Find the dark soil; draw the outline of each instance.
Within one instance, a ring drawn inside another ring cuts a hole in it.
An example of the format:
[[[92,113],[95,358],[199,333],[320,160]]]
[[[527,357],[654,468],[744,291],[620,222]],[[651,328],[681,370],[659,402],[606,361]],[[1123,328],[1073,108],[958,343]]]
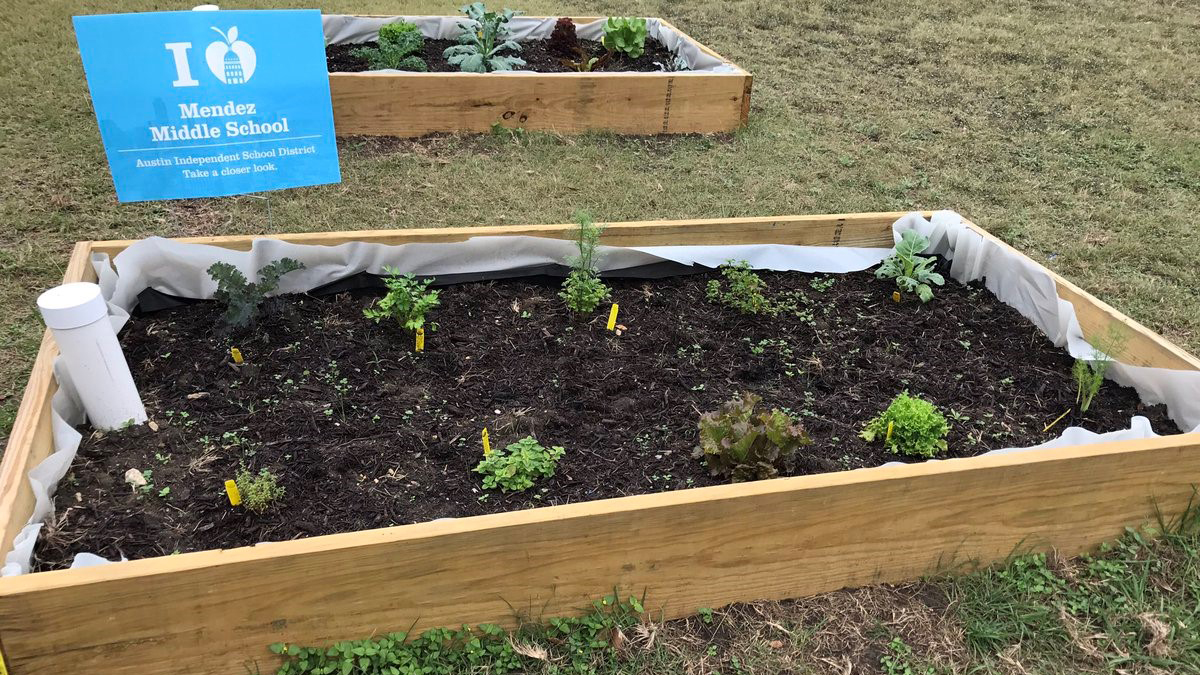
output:
[[[444,288],[424,353],[412,353],[413,336],[394,325],[375,325],[362,317],[376,291],[326,297],[290,296],[272,301],[254,332],[231,337],[220,323],[220,306],[206,302],[132,318],[120,336],[156,431],[146,426],[105,434],[88,431],[71,472],[57,490],[57,522],[45,530],[34,557],[37,569],[63,568],[79,551],[136,558],[629,495],[719,484],[692,455],[697,417],[744,389],[759,393],[767,404],[798,415],[813,438],[793,473],[804,474],[872,466],[900,458],[857,436],[864,424],[905,388],[934,402],[951,417],[948,457],[975,455],[994,448],[1038,444],[1073,424],[1102,432],[1127,427],[1130,415],[1146,415],[1159,433],[1176,433],[1162,406],[1144,407],[1132,390],[1105,383],[1087,416],[1069,415],[1047,433],[1044,427],[1076,403],[1071,358],[985,289],[949,282],[929,304],[891,301],[892,285],[866,272],[825,277],[793,273],[764,273],[773,294],[794,293],[806,311],[777,318],[741,315],[705,301],[705,284],[715,273],[648,281],[612,280],[623,335],[605,331],[606,310],[584,320],[570,315],[557,295],[557,280],[542,278],[473,283]],[[529,435],[567,449],[555,476],[524,494],[485,493],[473,468],[481,458],[480,432],[486,426],[497,448]],[[262,516],[229,506],[222,486],[242,465],[277,472],[287,494]],[[147,473],[154,489],[135,493],[122,477],[132,467]],[[229,346],[238,346],[249,364],[236,368],[227,361]]]
[[[645,45],[645,51],[641,57],[633,60],[623,56],[611,58],[594,68],[594,72],[656,72],[671,67],[675,56],[654,38],[647,38]],[[525,60],[527,65],[519,69],[545,73],[575,72],[570,66],[562,62],[563,56],[550,52],[545,39],[520,42],[523,51],[515,55]],[[353,53],[357,49],[373,45],[375,43],[330,45],[326,47],[328,70],[332,72],[361,72],[369,69],[367,61]],[[460,72],[459,67],[450,65],[443,56],[444,49],[459,44],[456,40],[442,40],[426,39],[421,57],[427,63],[430,72]],[[580,40],[581,45],[591,57],[601,57],[606,51],[598,41]],[[579,61],[579,56],[571,56],[572,60]]]

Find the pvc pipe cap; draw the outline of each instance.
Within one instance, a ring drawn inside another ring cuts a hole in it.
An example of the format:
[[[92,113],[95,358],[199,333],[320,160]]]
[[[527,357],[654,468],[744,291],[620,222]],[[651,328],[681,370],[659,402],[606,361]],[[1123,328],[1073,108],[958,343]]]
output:
[[[85,282],[74,282],[61,285],[43,292],[37,299],[37,305],[47,326],[52,329],[72,329],[87,325],[107,316],[109,310],[97,284]]]

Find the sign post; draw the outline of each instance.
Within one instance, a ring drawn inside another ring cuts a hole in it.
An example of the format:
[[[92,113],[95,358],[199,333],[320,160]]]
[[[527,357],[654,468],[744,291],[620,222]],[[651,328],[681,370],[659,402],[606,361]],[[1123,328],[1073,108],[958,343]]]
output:
[[[74,24],[85,71],[118,199],[123,202],[199,197],[213,197],[341,182],[320,13],[316,10],[235,10],[165,12],[74,17]]]

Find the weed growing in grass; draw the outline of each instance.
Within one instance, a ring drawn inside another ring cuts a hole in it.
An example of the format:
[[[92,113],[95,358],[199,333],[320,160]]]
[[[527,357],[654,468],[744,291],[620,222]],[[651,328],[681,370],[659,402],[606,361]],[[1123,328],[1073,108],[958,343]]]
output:
[[[706,294],[709,301],[724,305],[746,314],[774,313],[774,309],[763,293],[767,285],[752,269],[746,260],[729,260],[719,268],[727,286],[723,288],[721,280],[710,280],[707,285]]]
[[[573,312],[587,313],[594,311],[599,304],[610,296],[610,289],[601,281],[595,260],[595,254],[604,228],[596,225],[591,215],[581,212],[576,215],[578,226],[575,239],[579,255],[570,257],[567,261],[572,269],[565,281],[559,295]]]
[[[1087,412],[1104,381],[1107,371],[1114,360],[1124,349],[1126,338],[1115,326],[1111,326],[1104,336],[1094,340],[1095,343],[1091,359],[1076,359],[1072,371],[1077,384],[1077,403],[1080,407],[1080,413]]]
[[[388,69],[424,72],[428,71],[428,65],[418,55],[424,46],[424,39],[418,26],[408,22],[400,21],[380,26],[377,45],[354,49],[352,54],[367,61],[371,70],[379,70]]]
[[[755,407],[762,399],[753,393],[744,393],[723,404],[719,410],[703,414],[699,422],[699,445],[694,452],[695,457],[704,459],[712,475],[730,478],[735,482],[772,478],[778,476],[781,470],[790,470],[797,449],[812,442],[801,425],[780,409],[755,414]]]
[[[211,265],[206,272],[218,284],[214,297],[227,307],[223,317],[230,326],[241,327],[249,325],[258,314],[259,307],[267,295],[277,290],[280,278],[285,274],[305,268],[303,264],[290,258],[285,258],[269,263],[258,271],[259,282],[250,284],[240,270],[228,263],[218,262]]]
[[[438,291],[428,291],[433,278],[418,282],[413,274],[400,274],[398,270],[390,267],[385,267],[386,276],[384,282],[388,290],[385,296],[363,310],[364,316],[377,322],[391,317],[407,329],[415,331],[424,327],[427,313],[440,304]]]
[[[932,457],[947,449],[946,437],[949,430],[946,420],[932,403],[910,395],[906,390],[893,400],[886,410],[867,424],[860,436],[869,442],[881,438],[892,452],[920,457]]]
[[[509,39],[509,31],[506,25],[512,18],[522,12],[506,9],[499,13],[487,11],[483,2],[476,2],[459,8],[471,21],[457,24],[461,32],[459,38],[461,44],[444,49],[443,55],[451,65],[458,65],[462,71],[480,73],[512,70],[517,66],[523,66],[527,63],[519,57],[499,55],[502,51],[520,52],[522,48],[517,42]]]
[[[596,673],[599,665],[610,661],[623,640],[624,632],[632,629],[644,611],[641,600],[632,596],[624,599],[612,594],[594,602],[590,613],[580,618],[554,618],[544,623],[526,624],[511,635],[499,626],[488,624],[457,629],[435,628],[411,639],[405,632],[392,633],[380,638],[340,642],[327,647],[303,647],[282,643],[270,644],[269,650],[286,658],[276,675],[376,674],[397,675],[455,675],[461,673],[489,673],[496,675],[508,673],[543,672],[549,663],[553,673]]]
[[[912,664],[913,658],[912,648],[899,637],[895,637],[887,644],[887,651],[880,658],[880,667],[885,675],[934,675],[935,669],[931,666],[922,669]]]
[[[936,262],[933,257],[917,256],[930,244],[927,238],[913,230],[905,230],[901,236],[901,241],[897,243],[892,254],[882,262],[875,274],[877,278],[884,279],[888,278],[895,279],[898,287],[903,291],[915,293],[922,302],[927,302],[934,297],[930,284],[941,286],[945,283],[942,275],[932,270]]]
[[[276,475],[266,468],[262,468],[257,475],[253,474],[244,465],[235,476],[235,482],[241,495],[243,505],[249,510],[257,514],[263,513],[274,503],[283,497],[285,493],[285,488],[279,485]]]
[[[523,491],[533,486],[536,479],[552,477],[558,460],[566,453],[562,446],[543,447],[530,435],[501,450],[490,452],[473,470],[484,475],[483,488],[488,489],[500,487],[503,492],[516,491]]]

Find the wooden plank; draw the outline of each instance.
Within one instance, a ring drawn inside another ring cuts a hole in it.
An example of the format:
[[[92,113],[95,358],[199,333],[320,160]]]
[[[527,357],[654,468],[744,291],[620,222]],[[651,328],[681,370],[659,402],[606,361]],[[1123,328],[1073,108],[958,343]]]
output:
[[[1138,322],[1093,296],[1055,272],[1046,268],[972,222],[966,221],[969,226],[986,238],[1021,256],[1044,271],[1054,279],[1060,297],[1072,303],[1085,336],[1102,336],[1114,325],[1127,340],[1124,350],[1118,358],[1122,362],[1140,366],[1184,370],[1200,370],[1200,360]]]
[[[0,466],[0,534],[0,544],[4,552],[10,551],[15,537],[28,522],[33,512],[34,499],[27,475],[29,471],[53,452],[53,443],[50,418],[50,403],[57,386],[54,381],[52,367],[58,351],[48,329],[44,335],[17,413]],[[94,272],[89,264],[90,242],[76,242],[64,276],[63,282],[95,280]]]
[[[735,73],[689,74],[655,73],[560,73],[556,74],[502,73],[407,73],[400,75],[361,73],[330,73],[330,81],[335,125],[338,135],[372,135],[415,136],[437,132],[488,132],[494,125],[565,134],[602,130],[625,134],[694,133],[730,132],[740,127],[746,75]]]
[[[802,596],[849,586],[908,579],[971,561],[988,563],[1023,548],[1079,553],[1154,515],[1156,506],[1169,514],[1182,510],[1200,479],[1200,435],[1190,435],[818,475],[617,499],[146,560],[96,568],[29,575],[0,582],[0,629],[12,674],[65,673],[228,675],[250,665],[268,673],[274,664],[264,647],[276,640],[316,644],[407,628],[482,622],[511,623],[512,607],[541,616],[572,614],[615,586],[647,596],[647,609],[671,618],[731,602]]]
[[[602,240],[604,244],[616,246],[760,244],[769,243],[823,246],[892,247],[891,224],[905,213],[898,212],[871,213],[680,220],[635,221],[608,223]],[[255,239],[272,238],[294,243],[316,245],[336,245],[352,241],[387,244],[424,243],[462,241],[475,236],[515,235],[569,238],[577,224],[554,224],[355,231],[199,237],[179,238],[174,241],[220,246],[237,250],[248,250]],[[92,251],[114,256],[137,240],[112,240],[92,243]]]

